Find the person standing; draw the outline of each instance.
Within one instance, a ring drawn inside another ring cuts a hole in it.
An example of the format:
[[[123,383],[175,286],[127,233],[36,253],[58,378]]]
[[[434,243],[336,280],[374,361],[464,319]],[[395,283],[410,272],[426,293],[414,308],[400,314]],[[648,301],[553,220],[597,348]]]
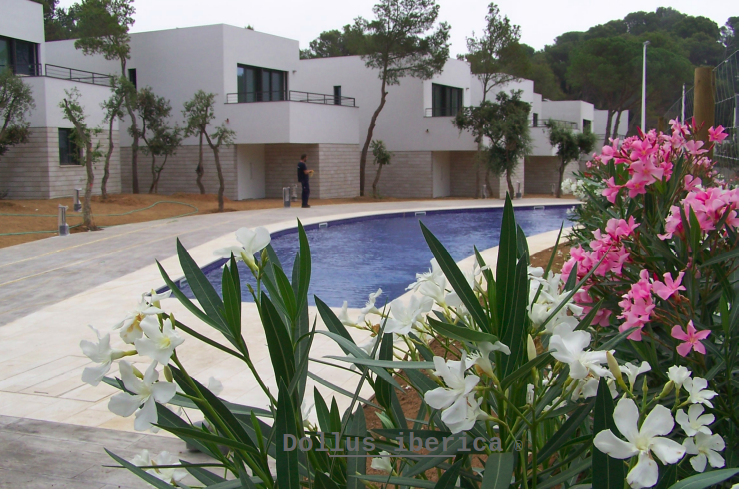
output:
[[[313,174],[313,170],[307,169],[306,160],[307,162],[307,154],[302,154],[298,163],[297,168],[297,173],[298,181],[302,187],[302,208],[309,208],[308,200],[310,195],[309,178]]]

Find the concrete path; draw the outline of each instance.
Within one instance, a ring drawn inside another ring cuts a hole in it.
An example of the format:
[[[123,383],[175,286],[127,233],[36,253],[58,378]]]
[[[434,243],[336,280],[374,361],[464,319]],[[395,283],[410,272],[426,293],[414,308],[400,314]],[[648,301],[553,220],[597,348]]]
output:
[[[0,250],[0,416],[22,418],[21,423],[41,423],[39,430],[50,435],[84,439],[99,430],[104,441],[109,428],[142,437],[133,431],[133,418],[117,417],[107,409],[108,398],[117,391],[105,385],[94,387],[81,383],[81,371],[91,363],[78,349],[81,338],[94,339],[87,325],[91,324],[105,333],[133,307],[142,293],[164,284],[153,260],[158,259],[173,279],[182,275],[175,253],[175,238],[179,237],[200,266],[213,261],[213,250],[237,243],[232,233],[239,227],[266,226],[271,232],[294,227],[296,217],[309,224],[370,214],[466,207],[501,207],[503,201],[476,200],[472,201],[436,201],[328,206],[236,212],[217,215],[207,215],[122,226],[97,233],[78,234],[65,238],[52,238]],[[256,406],[264,405],[266,398],[244,365],[189,337],[177,350],[189,373],[204,383],[213,375],[224,383],[223,397],[234,402]],[[243,310],[243,330],[254,362],[272,392],[276,389],[263,331],[255,306],[245,302]],[[352,391],[357,381],[353,373],[315,364],[310,371]],[[201,333],[220,340],[213,330],[201,324],[173,298],[161,306]],[[331,340],[320,334],[312,347],[321,356],[342,353]],[[50,444],[43,449],[56,454],[61,463],[74,465],[74,450]],[[551,246],[557,232],[537,236],[528,242],[533,253]],[[181,448],[181,441],[159,436],[147,435],[130,443],[173,443]],[[0,461],[0,488],[10,470],[24,471],[4,456]],[[26,435],[11,431],[14,423],[4,423],[0,440],[18,440]],[[563,203],[548,199],[526,199],[516,205],[549,205]],[[17,449],[34,451],[39,444],[31,438]],[[483,253],[490,264],[496,258],[497,247]],[[111,335],[111,346],[122,348],[122,342],[115,332]],[[95,479],[90,487],[106,487],[107,479]],[[148,360],[131,357],[143,370],[148,364]],[[101,455],[100,464],[109,463],[104,452],[93,446]],[[330,399],[332,392],[320,386],[323,397]],[[82,473],[60,472],[73,479]],[[358,332],[356,339],[360,342],[366,334]],[[339,406],[343,409],[346,399],[339,398]],[[310,309],[311,318],[316,315],[315,308]],[[67,487],[89,487],[71,484]]]

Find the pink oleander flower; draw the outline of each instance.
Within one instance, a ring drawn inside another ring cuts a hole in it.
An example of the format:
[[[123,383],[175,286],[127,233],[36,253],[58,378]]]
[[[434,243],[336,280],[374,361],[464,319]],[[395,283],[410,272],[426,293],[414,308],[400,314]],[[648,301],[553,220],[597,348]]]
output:
[[[722,142],[728,135],[724,131],[724,126],[720,125],[715,128],[712,127],[708,129],[709,137],[709,142]]]
[[[616,182],[612,176],[606,182],[606,188],[603,189],[602,194],[611,204],[616,204],[616,198],[623,187],[623,185],[616,185]]]
[[[639,224],[634,222],[634,217],[631,215],[628,221],[622,219],[618,220],[616,219],[612,219],[607,222],[606,231],[611,238],[618,240],[623,237],[627,237],[632,235]]]
[[[687,290],[680,284],[684,275],[684,272],[680,272],[674,282],[669,272],[664,274],[664,283],[656,280],[652,285],[652,291],[662,299],[666,300],[681,290]]]
[[[702,182],[700,178],[689,175],[685,175],[684,180],[684,186],[686,191],[690,192],[695,190],[699,188]]]
[[[706,350],[701,341],[706,339],[710,334],[710,330],[697,331],[694,326],[692,320],[688,322],[687,329],[687,334],[680,325],[675,325],[671,331],[671,335],[676,339],[684,342],[677,346],[677,352],[683,357],[685,357],[693,350],[704,355],[706,354]]]
[[[629,189],[629,197],[633,199],[639,195],[646,194],[646,186],[651,183],[650,181],[641,174],[637,173],[624,186]]]
[[[690,140],[685,143],[685,148],[691,155],[696,156],[703,154],[708,152],[708,150],[702,148],[704,144],[703,141],[698,141]]]

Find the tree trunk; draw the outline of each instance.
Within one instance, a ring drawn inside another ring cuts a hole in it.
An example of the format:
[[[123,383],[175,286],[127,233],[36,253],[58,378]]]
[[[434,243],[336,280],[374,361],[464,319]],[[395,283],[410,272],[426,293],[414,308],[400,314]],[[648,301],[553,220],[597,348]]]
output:
[[[481,140],[478,141],[477,152],[474,159],[475,181],[475,194],[474,198],[477,199],[481,197],[481,180],[480,169],[482,158],[482,153],[483,145]]]
[[[368,151],[372,138],[377,119],[386,102],[387,92],[385,91],[386,85],[385,77],[383,77],[381,88],[381,100],[380,104],[372,116],[368,130],[366,139],[361,153],[360,162],[360,196],[364,196],[365,182],[365,173]]]
[[[559,168],[558,175],[558,182],[555,190],[555,194],[556,198],[561,198],[561,187],[563,179],[563,175],[566,167],[566,163],[563,159]]]
[[[487,194],[486,198],[491,198],[492,196],[492,187],[489,180],[490,171],[489,168],[486,170],[485,181],[485,182],[487,190]]]
[[[87,178],[87,182],[85,190],[83,208],[83,225],[89,230],[95,230],[96,228],[93,222],[91,207],[91,202],[92,190],[94,182],[94,175],[92,165],[92,141],[88,141],[86,145],[86,160],[85,162]]]
[[[158,183],[160,179],[160,177],[169,156],[165,156],[164,160],[161,166],[154,174],[154,179],[153,177],[152,185],[149,192],[151,194],[153,188],[153,193],[157,194],[158,192]]]
[[[200,134],[199,145],[199,156],[198,165],[196,169],[197,179],[196,181],[201,195],[205,193],[205,189],[202,180],[204,174],[203,159],[203,133],[201,130]]]
[[[156,168],[156,156],[152,154],[152,165],[151,169],[152,175],[152,181],[148,194],[152,194],[156,192],[156,185],[158,181],[159,173]]]
[[[138,151],[139,143],[138,128],[136,120],[128,94],[125,95],[126,102],[126,106],[131,122],[132,139],[131,152],[132,186],[132,191],[135,195],[139,193],[138,170]]]
[[[618,133],[620,121],[621,116],[622,112],[619,108],[616,111],[616,116],[614,126],[612,132],[612,134],[616,136],[614,137],[619,137],[619,133]]]
[[[218,145],[214,145],[211,140],[208,134],[204,133],[205,136],[209,145],[213,151],[217,173],[219,181],[218,200],[218,212],[223,212],[224,208],[224,196],[225,184],[220,163],[219,152],[220,141]]]
[[[111,117],[109,125],[108,144],[108,149],[105,160],[103,178],[102,177],[101,189],[102,199],[106,200],[108,196],[107,193],[107,182],[109,178],[109,166],[111,157],[114,150],[114,146],[112,134],[113,124],[115,118]]]
[[[511,172],[508,170],[506,170],[506,179],[508,188],[508,192],[510,196],[511,199],[514,199],[516,194],[515,193],[512,183],[511,176]],[[561,181],[561,176],[560,179]]]
[[[382,164],[378,164],[378,168],[376,174],[372,187],[373,191],[373,198],[379,198],[379,193],[377,189],[378,183],[380,178],[381,172],[383,166]]]
[[[612,121],[614,110],[612,109],[608,109],[607,115],[607,119],[606,130],[604,137],[604,145],[608,144],[609,139],[611,136],[611,129]]]

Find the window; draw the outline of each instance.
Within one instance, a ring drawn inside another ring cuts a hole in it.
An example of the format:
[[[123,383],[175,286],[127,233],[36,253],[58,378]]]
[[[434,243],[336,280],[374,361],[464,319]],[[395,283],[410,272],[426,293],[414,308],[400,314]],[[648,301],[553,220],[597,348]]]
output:
[[[17,75],[36,76],[41,75],[38,61],[37,44],[29,42],[8,38],[0,37],[0,70],[7,68],[11,68]]]
[[[538,127],[538,113],[533,113],[532,122],[532,127]]]
[[[463,89],[436,84],[432,84],[432,117],[455,116],[463,106]]]
[[[592,129],[592,121],[583,119],[582,124],[582,128],[583,132],[590,132]]]
[[[287,72],[243,65],[237,65],[237,79],[238,103],[268,101],[277,101],[286,100],[287,80]]]
[[[334,86],[333,88],[334,100],[334,104],[337,105],[342,105],[341,96],[341,86]]]
[[[128,69],[128,77],[129,81],[133,84],[134,88],[137,88],[137,73],[136,69]]]
[[[59,159],[60,165],[80,165],[81,163],[80,150],[72,137],[73,129],[65,128],[58,128],[59,142]]]

